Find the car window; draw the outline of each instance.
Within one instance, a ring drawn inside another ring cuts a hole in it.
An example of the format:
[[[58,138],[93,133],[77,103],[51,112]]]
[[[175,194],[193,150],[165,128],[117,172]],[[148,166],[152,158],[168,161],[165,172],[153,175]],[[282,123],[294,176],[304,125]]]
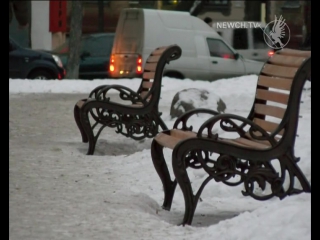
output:
[[[207,42],[211,57],[216,57],[225,58],[234,59],[234,54],[228,46],[221,40],[217,39],[207,38]]]
[[[253,44],[254,49],[263,49],[268,48],[268,47],[264,39],[264,30],[260,28],[255,28],[251,29],[253,30]]]
[[[9,52],[10,52],[18,48],[19,45],[13,40],[10,38],[9,39]]]
[[[248,49],[248,29],[244,28],[240,28],[238,29],[234,29],[233,32],[233,48],[236,49],[241,50]]]
[[[113,41],[113,37],[107,36],[102,36],[98,37],[95,37],[87,39],[88,40],[84,42],[83,51],[85,51],[89,52],[91,56],[95,56],[95,57],[99,56],[103,56],[110,55],[112,49]]]

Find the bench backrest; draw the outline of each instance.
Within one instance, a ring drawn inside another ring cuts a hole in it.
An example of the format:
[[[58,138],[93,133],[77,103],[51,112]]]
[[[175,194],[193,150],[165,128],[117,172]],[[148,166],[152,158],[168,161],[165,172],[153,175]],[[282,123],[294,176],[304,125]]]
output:
[[[304,51],[289,49],[283,49],[274,53],[274,56],[270,57],[263,67],[258,78],[257,86],[254,104],[248,118],[252,120],[257,124],[277,138],[277,139],[285,142],[289,144],[294,144],[297,128],[302,90],[306,80],[310,80],[311,72],[311,51]]]
[[[172,45],[166,46],[156,48],[149,56],[145,64],[140,87],[139,86],[138,92],[142,98],[147,98],[149,105],[153,105],[157,106],[160,98],[163,71],[166,64],[169,64],[170,61],[180,58],[181,54],[181,48],[177,45]]]

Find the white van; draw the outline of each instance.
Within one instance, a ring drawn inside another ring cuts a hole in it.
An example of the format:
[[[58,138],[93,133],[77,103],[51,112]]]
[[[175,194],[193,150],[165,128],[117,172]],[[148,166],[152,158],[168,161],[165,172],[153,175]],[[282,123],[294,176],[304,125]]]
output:
[[[239,22],[215,22],[211,25],[215,31],[240,54],[245,58],[265,62],[268,58],[274,54],[274,50],[267,45],[272,46],[268,37],[264,37],[265,32],[263,31],[269,32],[264,23],[260,22],[249,22],[245,21]],[[264,41],[267,40],[268,44]]]
[[[161,46],[176,44],[180,46],[182,50],[182,56],[176,61],[172,62],[164,68],[164,76],[174,77],[181,79],[187,78],[197,80],[206,80],[211,81],[223,78],[227,78],[251,74],[258,74],[264,63],[244,59],[228,44],[224,41],[222,37],[207,24],[202,20],[193,16],[186,12],[146,9],[127,8],[122,10],[118,20],[112,52],[110,59],[109,73],[112,78],[132,78],[141,76],[142,71],[147,58],[154,49]]]

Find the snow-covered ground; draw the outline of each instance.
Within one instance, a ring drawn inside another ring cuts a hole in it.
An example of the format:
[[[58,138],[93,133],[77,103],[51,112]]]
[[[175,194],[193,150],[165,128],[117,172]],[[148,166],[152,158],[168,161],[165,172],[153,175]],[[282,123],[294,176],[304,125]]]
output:
[[[171,211],[162,210],[163,191],[161,182],[152,164],[150,153],[151,139],[135,141],[114,133],[114,129],[105,129],[98,140],[95,155],[87,156],[87,143],[82,143],[80,134],[73,119],[73,107],[78,100],[87,96],[94,87],[103,84],[121,84],[136,90],[140,83],[140,79],[100,80],[89,81],[75,80],[50,81],[32,80],[9,80],[9,240],[64,240],[68,239],[81,240],[163,240],[201,240],[219,239],[224,240],[311,240],[311,194],[304,194],[288,197],[281,201],[277,199],[261,202],[241,195],[242,186],[232,187],[212,181],[206,186],[196,210],[192,226],[176,226],[181,222],[184,212],[184,203],[181,189],[177,188]],[[209,82],[164,78],[160,104],[163,118],[168,127],[172,127],[175,119],[171,119],[169,113],[173,96],[180,90],[190,88],[204,89],[222,98],[227,106],[226,112],[247,116],[254,97],[257,75],[243,77]],[[311,84],[308,82],[303,93],[295,155],[301,157],[299,165],[311,183]],[[193,185],[200,185],[206,176],[203,172],[194,171],[190,176]],[[204,116],[193,119],[194,126],[199,126],[204,120]],[[170,168],[171,151],[166,149],[165,153]],[[216,103],[201,103],[202,107],[212,108]]]

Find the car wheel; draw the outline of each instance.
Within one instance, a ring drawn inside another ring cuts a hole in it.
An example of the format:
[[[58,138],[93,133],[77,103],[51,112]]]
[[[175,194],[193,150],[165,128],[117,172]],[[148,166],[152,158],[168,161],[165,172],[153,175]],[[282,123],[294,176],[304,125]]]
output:
[[[45,80],[54,79],[53,75],[49,72],[45,70],[37,70],[33,72],[29,75],[28,79],[29,78],[30,79],[34,79]]]

